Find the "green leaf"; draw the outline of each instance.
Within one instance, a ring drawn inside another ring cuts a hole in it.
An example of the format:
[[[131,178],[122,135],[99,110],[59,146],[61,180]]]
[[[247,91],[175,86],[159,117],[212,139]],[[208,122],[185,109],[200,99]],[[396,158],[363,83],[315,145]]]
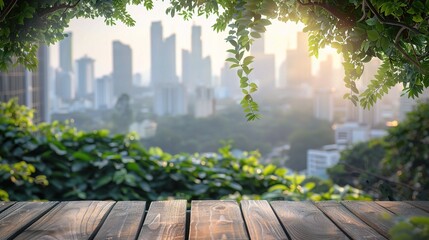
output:
[[[423,19],[421,15],[420,14],[418,15],[414,15],[412,19],[414,22],[419,23],[423,21]]]
[[[264,169],[262,173],[265,176],[269,176],[267,175],[273,174],[276,168],[276,166],[272,164],[268,164],[270,165],[267,165]]]
[[[283,191],[288,189],[287,186],[286,186],[282,184],[277,184],[273,186],[271,186],[268,190],[268,192],[271,192],[279,190]]]
[[[75,160],[80,160],[85,162],[89,162],[94,159],[93,158],[91,155],[86,153],[86,152],[79,151],[72,154],[73,158],[77,159]]]
[[[261,34],[257,32],[251,32],[250,35],[254,38],[261,38]]]
[[[239,64],[239,61],[237,59],[233,58],[227,58],[225,61],[237,64]]]
[[[379,33],[375,30],[367,30],[367,35],[369,40],[372,41],[377,41],[379,38]]]
[[[369,26],[372,26],[377,25],[375,24],[379,22],[378,21],[376,17],[371,17],[373,18],[370,18],[365,21]]]
[[[243,189],[241,185],[235,182],[231,182],[229,185],[231,188],[237,191],[242,191]]]
[[[105,176],[104,176],[98,179],[97,180],[93,187],[95,189],[97,189],[109,183],[110,181],[111,183],[112,177],[107,175]]]

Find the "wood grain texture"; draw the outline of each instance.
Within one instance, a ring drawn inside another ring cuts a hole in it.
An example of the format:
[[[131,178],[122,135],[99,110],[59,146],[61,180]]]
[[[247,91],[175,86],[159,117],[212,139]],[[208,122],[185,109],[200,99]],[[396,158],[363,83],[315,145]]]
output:
[[[145,214],[145,210],[146,202],[142,201],[122,201],[116,203],[113,207],[94,239],[98,240],[98,239],[102,240],[106,239],[113,240],[133,240],[137,237],[141,223],[143,220]]]
[[[191,206],[191,215],[190,226],[189,239],[199,239],[203,240],[210,239],[214,240],[229,239],[242,240],[249,239],[239,206],[236,201],[221,201],[204,200],[200,201],[192,201]]]
[[[1,239],[8,239],[13,237],[21,231],[26,228],[36,220],[50,209],[55,206],[56,202],[18,202],[7,209],[0,214],[0,231]]]
[[[138,239],[151,240],[172,239],[177,240],[181,240],[185,239],[186,219],[186,200],[176,200],[172,201],[158,201],[152,202],[149,208],[146,218],[144,222]]]
[[[307,239],[311,240],[316,239],[349,239],[344,233],[311,202],[302,202],[280,201],[273,201],[271,205],[289,235],[293,239]]]
[[[0,202],[0,213],[15,203],[16,202]]]
[[[367,224],[376,230],[381,234],[387,238],[389,238],[388,231],[394,224],[392,220],[394,216],[394,214],[374,202],[368,201],[345,201],[341,202],[345,207],[362,220]]]
[[[319,202],[315,203],[317,207],[325,213],[331,220],[350,237],[353,239],[387,239],[384,237],[348,210],[344,206],[337,202]]]
[[[101,201],[78,201],[76,202],[63,202],[59,204],[14,239],[19,240],[25,240],[30,239],[34,240],[39,239],[89,239],[95,232],[103,219],[114,203],[115,202]]]
[[[268,202],[264,200],[244,200],[240,202],[243,214],[247,227],[250,237],[253,240],[260,239],[264,240],[277,239],[288,239],[288,238],[275,214],[272,209]]]
[[[377,201],[376,203],[382,206],[397,215],[409,217],[410,216],[429,216],[429,213],[408,203],[396,201]]]
[[[427,212],[429,212],[429,201],[405,201],[410,204],[426,211]]]

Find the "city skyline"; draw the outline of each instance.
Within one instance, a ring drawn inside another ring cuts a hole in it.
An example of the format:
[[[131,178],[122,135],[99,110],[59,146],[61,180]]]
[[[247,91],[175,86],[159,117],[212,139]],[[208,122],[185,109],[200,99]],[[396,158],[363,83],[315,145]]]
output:
[[[182,77],[182,68],[181,64],[182,54],[182,50],[191,50],[191,32],[192,26],[201,26],[202,55],[211,57],[213,75],[220,76],[221,69],[227,56],[226,50],[231,47],[224,40],[227,34],[226,32],[217,33],[212,30],[211,26],[215,22],[211,19],[206,19],[202,17],[198,17],[192,21],[186,21],[179,17],[172,18],[164,13],[163,4],[159,4],[150,15],[145,16],[146,9],[135,7],[129,9],[136,22],[136,27],[127,27],[120,23],[115,26],[107,26],[102,19],[77,19],[72,21],[69,28],[65,32],[73,32],[73,54],[75,60],[86,55],[95,59],[95,77],[101,77],[112,73],[112,68],[111,64],[113,56],[110,50],[112,42],[117,40],[130,46],[133,51],[133,74],[137,73],[141,73],[143,77],[143,81],[148,85],[150,78],[150,67],[151,63],[150,56],[150,27],[152,22],[161,21],[164,29],[164,36],[176,35],[176,49],[177,75]],[[296,32],[301,30],[302,26],[292,23],[285,23],[275,22],[272,26],[268,28],[266,35],[266,53],[275,55],[276,69],[280,68],[280,64],[285,59],[286,49],[296,48]],[[58,53],[58,44],[51,47],[52,68],[56,68],[59,64],[57,59]],[[324,52],[334,53],[333,49],[323,50],[320,59],[321,60],[325,59]],[[317,73],[317,64],[313,68]],[[338,60],[338,55],[333,58],[338,61]],[[276,70],[276,79],[278,79],[278,73]],[[339,62],[335,65],[339,67]]]

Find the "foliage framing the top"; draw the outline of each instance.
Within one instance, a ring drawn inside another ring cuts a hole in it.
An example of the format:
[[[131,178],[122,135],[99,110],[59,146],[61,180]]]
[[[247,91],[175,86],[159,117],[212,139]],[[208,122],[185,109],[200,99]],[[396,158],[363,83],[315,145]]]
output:
[[[249,79],[253,57],[248,54],[252,42],[260,37],[272,20],[301,22],[305,24],[304,30],[309,34],[310,55],[318,56],[318,50],[326,46],[333,46],[343,57],[345,74],[344,83],[351,91],[344,96],[357,104],[358,102],[364,107],[369,107],[398,83],[402,83],[409,97],[417,97],[429,84],[429,0],[414,1],[410,0],[200,0],[171,0],[166,12],[172,16],[178,14],[189,20],[194,15],[214,15],[218,18],[212,28],[217,31],[229,30],[227,40],[233,47],[227,51],[234,55],[226,60],[232,63],[231,68],[238,68],[237,73],[244,96],[241,103],[249,121],[258,118],[258,106],[251,95],[257,90],[257,85]],[[104,17],[106,24],[114,25],[117,20],[130,26],[134,25],[134,21],[126,10],[127,5],[143,5],[148,9],[153,8],[154,0],[93,0],[89,1],[71,0],[47,0],[41,1],[19,0],[0,0],[0,69],[6,69],[16,55],[16,62],[33,69],[37,66],[36,51],[39,43],[51,44],[63,38],[64,29],[72,18],[87,18]],[[381,59],[382,63],[374,79],[363,92],[359,92],[355,84],[364,70],[364,63],[375,57]]]

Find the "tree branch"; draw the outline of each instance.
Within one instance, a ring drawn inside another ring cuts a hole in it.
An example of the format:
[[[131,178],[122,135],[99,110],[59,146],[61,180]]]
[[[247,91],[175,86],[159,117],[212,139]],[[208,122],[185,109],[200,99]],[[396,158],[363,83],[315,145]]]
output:
[[[8,15],[11,11],[18,1],[19,0],[12,0],[6,7],[2,13],[0,17],[0,22],[4,21]]]
[[[303,0],[297,0],[298,3],[303,6],[318,6],[324,9],[334,16],[345,26],[349,27],[353,27],[354,25],[354,19],[353,19],[347,14],[338,10],[337,7],[334,7],[325,2],[324,4],[322,1],[318,2],[307,2],[305,3],[301,1]]]
[[[367,14],[366,9],[366,4],[365,0],[363,0],[362,3],[362,13],[363,11],[362,17],[356,22],[359,22],[363,21],[366,17]]]
[[[375,16],[380,23],[388,25],[397,26],[405,28],[409,30],[418,34],[424,34],[415,28],[399,22],[389,21],[384,19],[378,12],[369,0],[363,0],[370,10]]]
[[[421,66],[419,62],[416,60],[412,58],[411,57],[398,43],[394,42],[394,45],[397,50],[399,50],[399,51],[409,62],[413,64],[420,70],[421,70]]]
[[[47,8],[39,14],[40,19],[41,18],[49,14],[62,9],[66,10],[72,8],[76,7],[79,4],[80,0],[78,0],[76,3],[72,4],[59,4],[52,6],[54,7],[48,8]]]
[[[414,191],[420,191],[421,189],[414,188],[414,187],[407,184],[401,182],[397,182],[389,179],[383,176],[380,176],[376,174],[369,172],[365,170],[344,162],[339,162],[339,163],[344,165],[347,167],[351,168],[352,170],[357,172],[366,174],[374,177],[387,182],[392,183],[396,185],[399,185],[406,188],[410,189]]]

